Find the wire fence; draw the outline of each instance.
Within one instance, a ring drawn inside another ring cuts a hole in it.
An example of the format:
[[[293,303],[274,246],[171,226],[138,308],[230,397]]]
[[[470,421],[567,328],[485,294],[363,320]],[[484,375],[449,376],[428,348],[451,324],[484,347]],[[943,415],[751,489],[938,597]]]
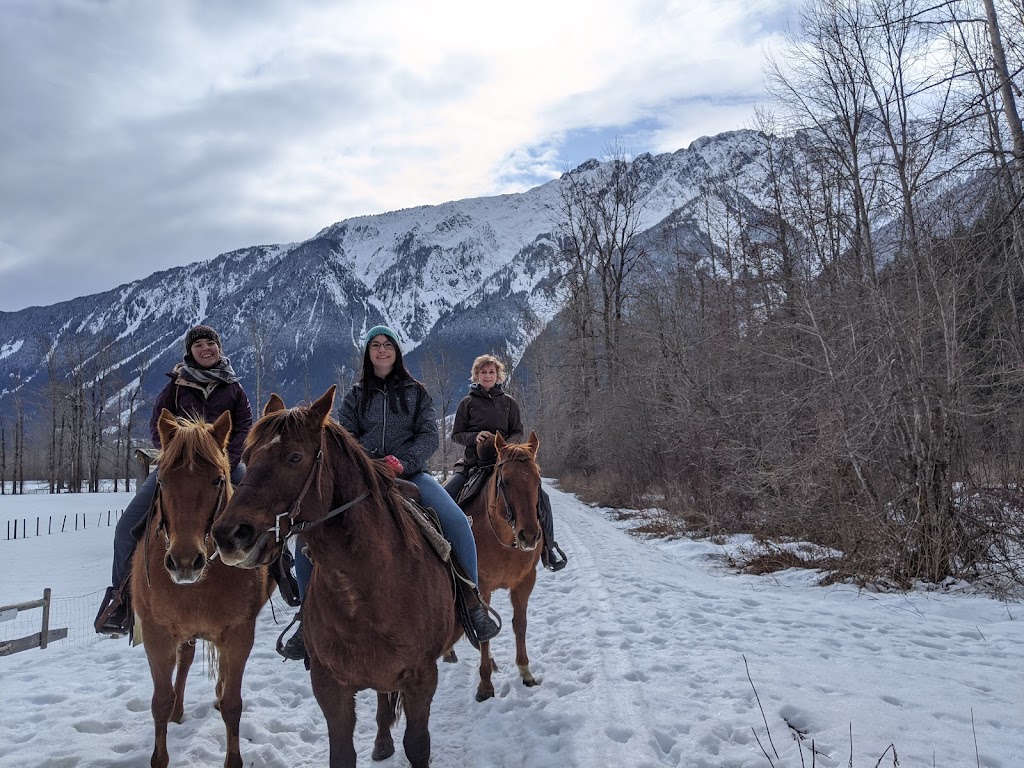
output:
[[[95,513],[84,512],[68,515],[25,517],[7,520],[7,537],[8,541],[38,536],[82,530],[89,528],[108,527],[116,525],[124,509]]]
[[[83,647],[109,640],[109,636],[95,633],[94,622],[105,590],[101,589],[94,592],[63,597],[50,596],[49,627],[53,629],[67,628],[67,637],[49,642],[48,647]],[[13,620],[0,622],[0,646],[40,631],[41,609],[20,611]],[[294,609],[287,606],[276,591],[263,610],[273,610],[278,617],[290,617]]]

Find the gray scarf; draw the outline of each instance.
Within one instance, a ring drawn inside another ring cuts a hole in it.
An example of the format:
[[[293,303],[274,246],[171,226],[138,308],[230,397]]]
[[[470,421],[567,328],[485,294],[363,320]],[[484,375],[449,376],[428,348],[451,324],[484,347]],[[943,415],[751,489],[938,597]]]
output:
[[[210,368],[205,368],[198,366],[193,366],[184,361],[176,365],[174,371],[177,377],[198,385],[207,397],[219,383],[230,384],[240,381],[232,367],[229,357],[222,356],[218,364]]]

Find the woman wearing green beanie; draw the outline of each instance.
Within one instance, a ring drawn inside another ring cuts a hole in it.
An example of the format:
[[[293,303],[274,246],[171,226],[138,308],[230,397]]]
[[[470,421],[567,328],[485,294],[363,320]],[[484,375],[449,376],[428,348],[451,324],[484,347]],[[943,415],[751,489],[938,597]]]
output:
[[[386,460],[396,474],[418,486],[423,505],[432,508],[439,517],[443,533],[452,545],[453,551],[474,584],[478,581],[476,544],[468,519],[452,498],[428,471],[428,461],[439,446],[439,438],[433,401],[423,384],[416,380],[404,366],[400,341],[392,328],[378,324],[364,334],[362,377],[349,391],[340,406],[339,421],[361,444],[370,456]],[[476,594],[468,594],[470,630],[480,642],[492,639],[499,632],[499,626],[489,615]],[[304,597],[313,567],[299,546],[295,558],[300,597]],[[302,659],[306,653],[300,627],[283,647],[286,658]]]

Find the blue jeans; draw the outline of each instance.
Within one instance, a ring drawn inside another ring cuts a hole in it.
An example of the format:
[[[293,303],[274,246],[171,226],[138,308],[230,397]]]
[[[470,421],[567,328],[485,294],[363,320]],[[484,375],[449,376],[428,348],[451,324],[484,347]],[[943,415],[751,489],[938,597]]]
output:
[[[112,586],[119,589],[129,568],[130,560],[136,546],[136,541],[131,532],[134,527],[143,519],[152,505],[156,490],[158,475],[158,470],[154,470],[137,488],[136,494],[125,509],[117,523],[114,536],[114,555],[112,569]],[[231,485],[237,485],[243,478],[245,471],[245,465],[240,463],[231,472]]]
[[[416,484],[420,491],[422,505],[433,509],[439,517],[445,538],[450,542],[457,557],[466,570],[468,576],[474,583],[478,583],[477,554],[475,540],[470,523],[466,515],[444,488],[433,476],[426,472],[420,472],[407,479]]]
[[[434,509],[440,520],[444,536],[452,544],[453,550],[465,569],[469,578],[475,583],[478,579],[477,558],[475,539],[468,518],[436,479],[427,472],[421,472],[406,479],[416,484],[420,491],[422,505]],[[295,554],[295,566],[300,598],[304,599],[307,587],[312,571],[312,564],[302,552],[303,544],[300,537],[296,537]]]

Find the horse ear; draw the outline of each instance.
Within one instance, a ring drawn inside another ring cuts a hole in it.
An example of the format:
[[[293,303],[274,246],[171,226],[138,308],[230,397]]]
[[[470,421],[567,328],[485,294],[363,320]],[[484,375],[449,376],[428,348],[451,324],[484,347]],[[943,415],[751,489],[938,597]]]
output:
[[[218,445],[223,449],[227,446],[230,436],[232,428],[232,419],[230,411],[224,411],[215,421],[211,428],[213,436]]]
[[[277,411],[285,410],[286,407],[282,398],[275,393],[272,393],[268,401],[263,410],[262,416],[266,416]]]
[[[494,436],[494,441],[495,451],[499,453],[507,444],[500,432],[496,432]]]
[[[314,402],[310,407],[310,412],[319,421],[321,426],[326,425],[329,419],[333,406],[337,385],[331,385],[324,395]]]
[[[535,431],[531,430],[527,443],[531,455],[535,458],[539,448],[539,438]]]
[[[178,430],[178,426],[176,418],[167,408],[162,408],[158,423],[158,431],[161,441],[161,446],[166,447],[170,442],[174,435]]]

